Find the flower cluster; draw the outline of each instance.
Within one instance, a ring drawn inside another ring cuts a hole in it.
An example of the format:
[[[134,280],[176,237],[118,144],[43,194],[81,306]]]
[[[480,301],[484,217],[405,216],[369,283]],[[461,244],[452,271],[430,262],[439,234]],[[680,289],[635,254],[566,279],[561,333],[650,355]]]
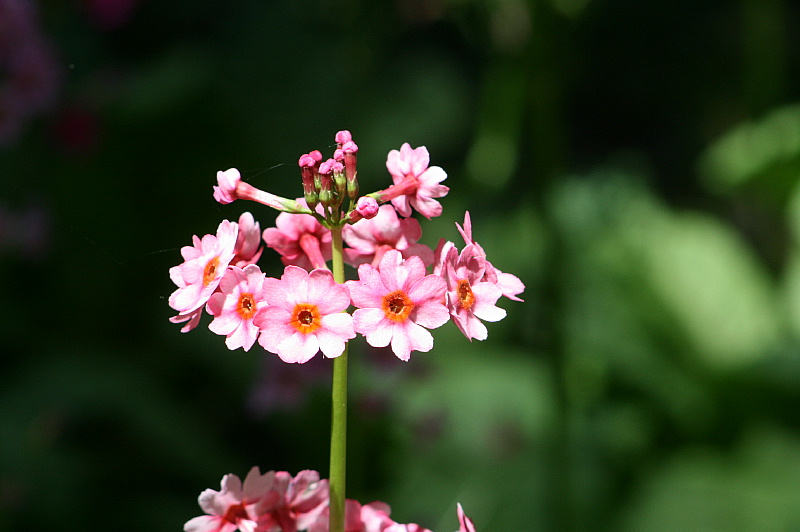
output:
[[[518,300],[525,287],[516,276],[499,271],[487,259],[484,249],[473,239],[470,215],[466,212],[463,226],[456,225],[464,240],[464,247],[442,240],[435,251],[419,242],[423,229],[411,215],[414,210],[428,219],[442,214],[441,198],[450,190],[440,183],[448,176],[440,167],[431,166],[427,149],[406,144],[388,154],[386,165],[394,183],[384,190],[360,196],[357,174],[357,146],[347,130],[336,134],[337,149],[327,161],[317,149],[298,158],[304,197],[293,200],[276,196],[244,182],[235,167],[218,173],[212,196],[225,205],[243,198],[281,211],[274,226],[263,231],[250,213],[243,213],[237,222],[223,221],[214,235],[194,236],[192,245],[182,248],[183,263],[170,269],[170,277],[177,286],[168,303],[177,313],[170,321],[184,324],[183,333],[198,327],[204,310],[213,317],[208,329],[224,337],[227,348],[250,350],[256,343],[288,363],[306,363],[321,351],[325,358],[338,358],[334,364],[332,424],[332,442],[330,480],[321,480],[315,471],[303,471],[293,478],[287,472],[262,473],[253,467],[243,483],[234,474],[223,477],[221,491],[207,490],[200,495],[200,507],[208,514],[186,522],[185,532],[296,532],[303,529],[312,532],[427,532],[419,525],[397,523],[390,518],[389,506],[378,501],[365,505],[344,498],[346,391],[347,343],[359,334],[374,348],[390,347],[399,360],[409,361],[412,351],[429,352],[435,342],[431,331],[452,320],[467,339],[485,340],[489,334],[484,322],[500,321],[507,313],[496,304],[500,297]],[[256,264],[266,246],[278,253],[285,268],[280,278],[267,277]],[[475,526],[458,505],[460,532],[475,532]],[[357,278],[345,280],[344,263],[356,268]]]
[[[372,347],[389,347],[400,360],[408,361],[413,351],[428,352],[434,345],[430,331],[452,320],[468,339],[484,340],[489,332],[483,322],[501,320],[506,313],[495,304],[502,295],[516,301],[525,287],[516,276],[498,271],[486,258],[485,250],[472,239],[471,219],[466,212],[463,228],[456,224],[466,244],[460,251],[453,242],[441,242],[436,251],[419,242],[423,231],[418,221],[410,216],[413,208],[427,218],[440,215],[443,209],[437,200],[450,190],[441,183],[447,175],[440,167],[430,165],[426,147],[412,149],[408,143],[389,153],[386,165],[394,184],[376,193],[359,196],[356,162],[358,147],[347,130],[336,134],[337,147],[333,158],[324,161],[320,151],[313,151],[299,158],[304,197],[293,200],[275,196],[243,181],[237,169],[218,172],[213,198],[224,204],[243,198],[280,210],[274,226],[263,231],[250,213],[243,213],[238,222],[222,221],[215,235],[194,236],[193,245],[182,248],[184,263],[169,270],[177,288],[168,301],[177,314],[171,321],[185,324],[184,333],[198,326],[204,308],[213,318],[208,329],[225,337],[227,348],[248,350],[257,343],[286,362],[304,363],[320,351],[330,359],[342,354],[346,342],[360,333]],[[343,261],[357,268],[358,279],[336,284],[327,264],[332,259],[332,232],[339,227],[344,242]],[[267,278],[256,264],[263,250],[262,242],[280,255],[286,269],[280,279]],[[351,305],[357,308],[351,315],[345,312]]]
[[[184,527],[185,532],[232,532],[238,530],[245,532],[329,532],[329,488],[327,479],[320,480],[318,472],[308,470],[300,472],[295,476],[283,471],[270,471],[261,475],[259,468],[253,466],[243,482],[234,474],[225,475],[222,479],[220,491],[209,489],[202,492],[198,499],[199,505],[206,515],[196,517],[188,521]],[[358,501],[347,499],[345,506],[345,532],[431,532],[416,524],[402,524],[391,520],[389,504],[377,501],[362,506]],[[476,532],[473,523],[464,513],[459,503],[457,510],[460,525],[459,532]]]

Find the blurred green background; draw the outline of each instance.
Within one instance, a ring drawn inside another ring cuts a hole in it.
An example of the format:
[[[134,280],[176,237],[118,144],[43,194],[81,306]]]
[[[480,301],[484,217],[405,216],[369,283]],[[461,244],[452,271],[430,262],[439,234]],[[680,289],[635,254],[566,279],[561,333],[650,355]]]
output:
[[[229,472],[244,476],[249,468],[327,471],[329,416],[327,360],[289,368],[258,348],[232,352],[203,325],[187,335],[170,322],[168,268],[181,262],[179,248],[249,209],[265,229],[277,214],[256,204],[218,205],[210,195],[216,171],[236,167],[257,187],[291,198],[301,194],[297,157],[315,148],[329,155],[336,131],[349,128],[358,144],[362,191],[386,187],[385,155],[405,142],[427,147],[451,187],[442,218],[423,223],[423,242],[460,241],[454,225],[470,210],[476,237],[498,269],[518,274],[527,285],[524,304],[502,300],[509,317],[489,327],[488,341],[468,343],[451,323],[436,332],[436,346],[405,363],[353,343],[348,497],[389,502],[395,519],[443,531],[456,529],[455,506],[459,500],[481,531],[800,531],[800,32],[800,2],[783,0],[641,2],[637,0],[399,0],[312,2],[100,0],[35,2],[0,0],[0,306],[0,530],[181,530],[184,522],[200,513],[195,497]],[[268,249],[259,264],[272,276],[283,268]]]

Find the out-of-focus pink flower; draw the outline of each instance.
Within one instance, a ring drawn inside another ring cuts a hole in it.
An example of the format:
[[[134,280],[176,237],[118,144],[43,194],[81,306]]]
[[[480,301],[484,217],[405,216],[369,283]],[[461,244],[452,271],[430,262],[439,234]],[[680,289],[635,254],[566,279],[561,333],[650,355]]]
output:
[[[257,265],[250,264],[243,269],[236,267],[229,267],[219,285],[219,291],[211,295],[207,305],[208,311],[214,316],[214,320],[209,324],[209,329],[216,334],[227,336],[225,342],[227,347],[232,350],[243,347],[245,351],[249,350],[255,342],[259,331],[258,327],[252,323],[258,310],[266,306],[266,302],[263,297],[262,290],[265,277]]]
[[[243,268],[249,264],[255,264],[262,254],[263,248],[258,246],[261,242],[261,232],[259,223],[255,220],[251,213],[245,211],[240,217],[238,223],[238,232],[237,239],[234,251],[235,255],[231,265]]]
[[[502,295],[512,300],[519,301],[524,301],[516,296],[523,292],[525,287],[519,278],[511,274],[502,272],[493,266],[490,262],[486,261],[485,270],[485,277],[487,281],[495,284],[502,290]],[[485,258],[486,254],[482,247],[473,239],[471,221],[469,212],[466,211],[463,229],[457,222],[456,225],[458,230],[467,245],[472,244],[479,255]]]
[[[280,279],[267,278],[264,283],[263,293],[269,304],[258,312],[254,322],[260,329],[259,343],[267,350],[277,354],[283,361],[291,363],[305,363],[321,350],[326,357],[331,358],[341,355],[346,341],[355,337],[352,316],[343,312],[350,304],[350,297],[346,286],[335,282],[330,271],[319,269],[308,272],[296,266],[288,265]]]
[[[319,520],[319,516],[327,508],[329,499],[329,488],[327,480],[320,480],[319,475],[316,471],[306,470],[298,473],[294,478],[287,472],[276,472],[269,496],[264,501],[259,509],[258,532],[294,532],[307,529]]]
[[[275,473],[270,471],[262,476],[257,466],[253,467],[248,474],[243,485],[238,476],[231,474],[225,475],[221,482],[221,488],[219,492],[209,489],[202,492],[198,500],[200,506],[207,515],[196,517],[187,522],[184,526],[184,532],[232,532],[238,530],[245,532],[255,532],[259,515],[258,507],[262,500],[270,491],[273,485]]]
[[[42,32],[37,19],[36,3],[28,1],[14,0],[0,0],[0,145],[8,144],[17,138],[26,121],[49,108],[55,100],[62,77],[62,72],[55,57],[50,43]]]
[[[259,374],[250,392],[248,401],[249,409],[256,417],[263,417],[276,411],[289,412],[302,411],[311,395],[312,390],[330,386],[332,365],[322,357],[314,357],[301,366],[294,364],[286,364],[278,357],[267,356],[261,357]]]
[[[384,347],[390,344],[395,355],[404,362],[409,360],[411,351],[427,352],[433,348],[433,337],[427,329],[437,328],[448,321],[449,313],[443,303],[447,283],[437,275],[426,275],[425,266],[419,257],[413,256],[405,260],[398,250],[389,250],[384,255],[377,269],[369,264],[359,265],[359,281],[348,281],[353,304],[358,308],[353,315],[355,330],[365,336],[368,343],[374,347]]]
[[[476,529],[472,521],[464,512],[462,507],[460,503],[457,503],[457,510],[460,527],[458,532],[476,532]]]
[[[385,252],[392,249],[400,251],[405,259],[415,255],[420,257],[426,266],[430,265],[433,261],[434,257],[433,251],[427,246],[417,243],[423,232],[418,221],[412,218],[399,219],[394,207],[390,205],[381,205],[377,214],[373,219],[363,219],[354,224],[343,226],[343,239],[351,247],[344,250],[344,257],[347,263],[353,266],[368,263],[375,267],[379,264]]]
[[[390,200],[400,214],[405,217],[410,216],[412,207],[427,218],[439,216],[443,210],[440,203],[434,199],[445,196],[450,191],[448,187],[440,184],[447,176],[443,169],[437,166],[429,167],[429,154],[425,146],[413,149],[405,142],[399,151],[393,150],[388,154],[386,166],[393,179],[394,185],[381,193],[380,200],[382,202]]]
[[[170,268],[169,273],[172,280],[179,288],[170,295],[169,305],[180,313],[174,321],[184,321],[179,317],[190,315],[205,304],[217,288],[230,262],[234,256],[234,248],[237,240],[238,224],[225,220],[219,225],[216,236],[212,235],[206,235],[201,239],[193,235],[193,246],[186,246],[181,249],[181,253],[185,261],[183,264]]]
[[[384,529],[384,532],[432,532],[426,528],[416,524],[404,524],[396,523]]]
[[[390,509],[388,504],[377,501],[362,506],[357,500],[345,499],[345,532],[383,532],[396,523],[389,517]],[[310,525],[307,532],[329,532],[329,506],[326,506],[319,515],[316,521]]]
[[[489,332],[481,320],[498,321],[506,316],[506,311],[496,306],[496,302],[502,294],[501,290],[493,283],[483,280],[486,261],[471,244],[466,246],[459,256],[456,247],[450,247],[443,263],[444,267],[443,277],[447,283],[446,303],[453,320],[464,335],[469,339],[485,340]]]
[[[281,213],[276,217],[276,227],[264,229],[263,238],[267,246],[278,252],[284,265],[295,265],[307,270],[318,268],[326,268],[326,261],[331,259],[331,233],[318,222],[313,215]],[[301,198],[296,201],[305,207],[305,200]]]
[[[117,29],[125,25],[130,18],[137,1],[138,0],[85,0],[86,8],[90,17],[99,28],[107,31]]]

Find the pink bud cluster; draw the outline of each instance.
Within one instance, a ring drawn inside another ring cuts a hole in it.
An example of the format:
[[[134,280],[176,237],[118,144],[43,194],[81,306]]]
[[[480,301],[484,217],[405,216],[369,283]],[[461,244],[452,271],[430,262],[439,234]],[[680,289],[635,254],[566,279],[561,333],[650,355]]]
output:
[[[261,475],[259,468],[253,466],[243,483],[237,475],[229,474],[222,478],[220,491],[207,489],[200,494],[198,502],[205,515],[193,518],[184,525],[184,532],[296,532],[305,530],[309,532],[327,532],[329,516],[329,493],[328,480],[320,480],[318,472],[309,470],[301,471],[295,476],[283,471],[270,471]],[[389,505],[382,502],[373,502],[362,506],[358,501],[347,499],[345,506],[345,531],[350,532],[431,532],[425,528],[415,524],[400,524],[391,519]],[[464,513],[459,503],[457,513],[460,525],[459,532],[475,532],[474,524]]]

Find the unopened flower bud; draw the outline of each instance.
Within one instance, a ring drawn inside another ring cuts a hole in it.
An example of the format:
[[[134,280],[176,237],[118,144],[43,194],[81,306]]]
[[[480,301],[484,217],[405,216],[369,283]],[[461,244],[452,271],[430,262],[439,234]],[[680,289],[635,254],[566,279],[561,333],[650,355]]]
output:
[[[379,213],[379,204],[374,198],[367,196],[363,196],[358,199],[355,211],[362,217],[366,219],[374,218]]]
[[[352,141],[347,141],[342,147],[342,151],[344,154],[345,173],[347,181],[347,193],[351,201],[354,201],[358,196],[359,189],[357,179],[357,158],[358,146]]]
[[[349,141],[352,141],[351,133],[347,130],[342,130],[335,135],[335,139],[337,143],[340,147]]]
[[[315,186],[315,172],[319,162],[310,154],[305,154],[299,158],[298,164],[301,168],[301,174],[305,200],[311,210],[314,210],[319,201],[317,192]]]
[[[320,182],[319,201],[327,208],[334,204],[333,177],[333,165],[337,164],[335,160],[329,159],[320,165],[318,174]]]

